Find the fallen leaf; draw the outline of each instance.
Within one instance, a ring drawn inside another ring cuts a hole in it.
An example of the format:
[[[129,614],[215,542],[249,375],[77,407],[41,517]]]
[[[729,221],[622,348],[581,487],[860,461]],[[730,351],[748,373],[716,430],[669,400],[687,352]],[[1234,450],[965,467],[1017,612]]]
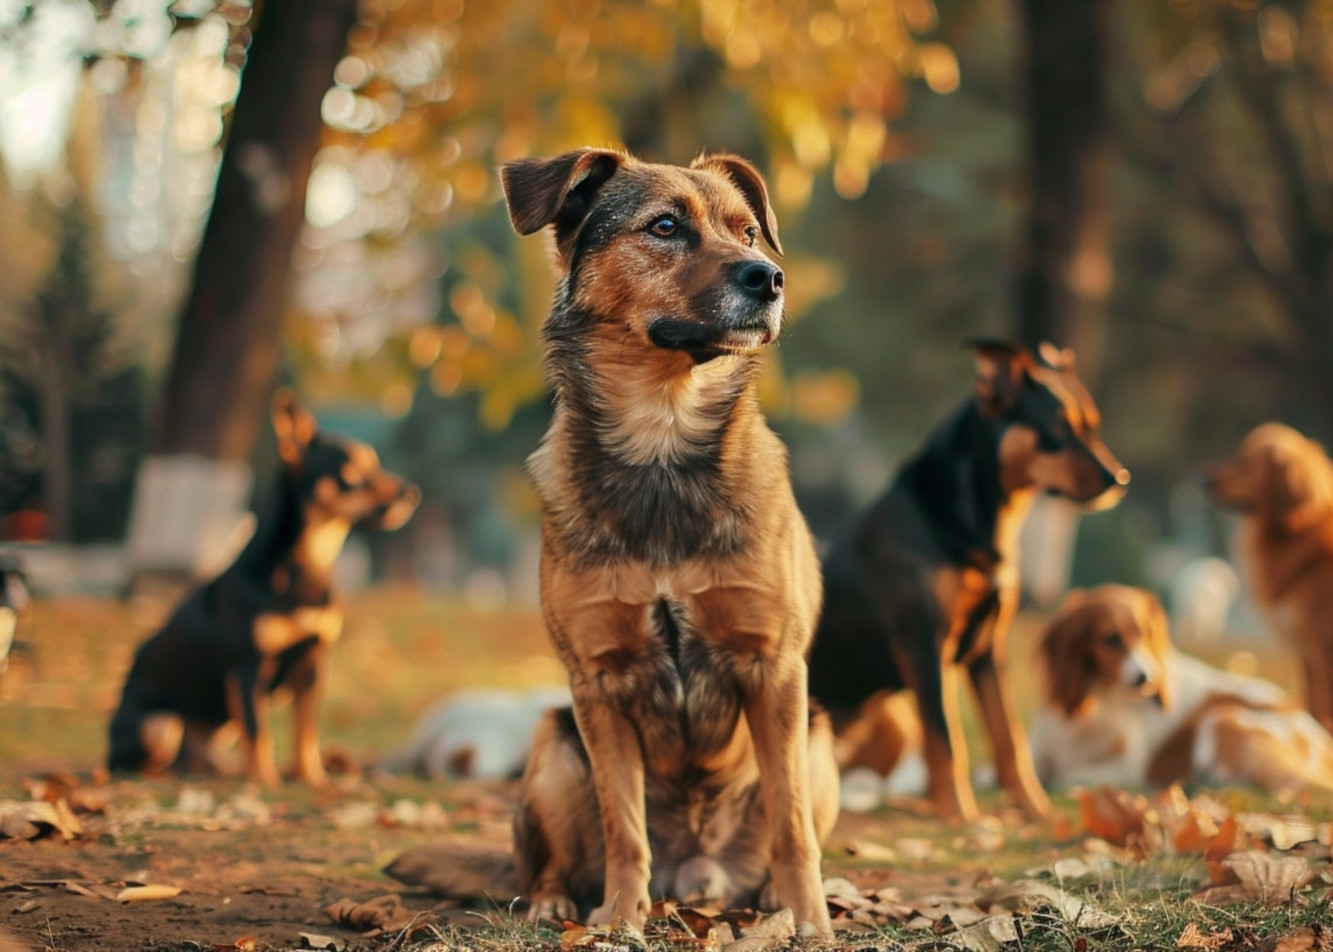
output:
[[[788,939],[796,936],[796,925],[793,911],[789,908],[784,908],[772,913],[761,917],[752,925],[741,927],[742,937],[782,939]]]
[[[1018,935],[1013,916],[991,916],[981,920],[948,936],[948,944],[957,945],[971,952],[999,952],[1007,944],[1012,944],[1018,942]]]
[[[0,838],[32,840],[54,832],[66,840],[71,840],[82,833],[82,826],[62,799],[54,803],[43,800],[23,801],[6,800],[0,802]]]
[[[182,891],[181,887],[158,884],[145,885],[128,887],[119,891],[115,897],[116,901],[127,903],[131,902],[164,900],[178,896]]]
[[[1216,950],[1231,942],[1234,937],[1232,930],[1228,927],[1219,932],[1203,933],[1195,923],[1191,922],[1186,925],[1176,943],[1176,948],[1192,948],[1208,950]]]
[[[1206,901],[1219,904],[1238,902],[1259,902],[1276,905],[1291,901],[1298,889],[1317,878],[1302,858],[1290,856],[1276,856],[1256,850],[1247,850],[1230,854],[1220,861],[1221,869],[1230,874],[1230,878],[1203,891],[1199,896]]]

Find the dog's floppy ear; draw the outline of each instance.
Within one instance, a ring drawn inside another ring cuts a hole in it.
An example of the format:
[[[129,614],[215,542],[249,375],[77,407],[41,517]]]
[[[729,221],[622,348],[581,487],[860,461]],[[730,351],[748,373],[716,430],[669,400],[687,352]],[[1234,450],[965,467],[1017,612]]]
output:
[[[1088,651],[1091,632],[1087,592],[1082,589],[1073,589],[1066,597],[1054,617],[1050,620],[1040,642],[1041,656],[1046,669],[1048,696],[1068,717],[1076,716],[1088,702],[1090,687],[1090,670],[1088,662]]]
[[[978,404],[987,416],[997,416],[1010,409],[1029,382],[1029,374],[1033,366],[1033,360],[1029,351],[1021,345],[1011,341],[995,339],[973,339],[967,343],[974,353],[977,374],[975,388]]]
[[[732,181],[741,192],[758,219],[763,236],[769,245],[780,257],[784,254],[778,238],[777,220],[769,199],[768,191],[763,177],[749,161],[736,155],[723,153],[701,156],[692,164],[692,168],[709,169],[720,172]]]
[[[583,221],[597,191],[624,163],[626,155],[611,150],[584,148],[541,159],[520,159],[501,165],[501,177],[512,225],[519,234],[528,235],[554,223],[559,231],[569,230]]]
[[[276,435],[279,456],[289,468],[299,467],[309,446],[318,430],[318,425],[314,415],[299,403],[293,391],[283,387],[274,394],[271,411],[273,427]]]
[[[1140,619],[1148,649],[1158,666],[1156,681],[1157,698],[1163,710],[1169,710],[1173,701],[1169,685],[1169,672],[1171,645],[1169,620],[1163,604],[1156,594],[1146,590],[1139,590],[1140,605],[1142,618]]]

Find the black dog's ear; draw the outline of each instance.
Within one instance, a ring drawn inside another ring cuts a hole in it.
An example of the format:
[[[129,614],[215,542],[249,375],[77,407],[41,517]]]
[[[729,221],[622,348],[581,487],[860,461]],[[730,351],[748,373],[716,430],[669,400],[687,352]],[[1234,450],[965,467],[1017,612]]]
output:
[[[742,193],[759,221],[762,234],[769,245],[780,256],[784,255],[779,241],[776,217],[773,211],[764,179],[755,167],[746,159],[730,154],[702,155],[692,163],[692,168],[715,170],[729,178]]]
[[[520,159],[501,165],[501,177],[512,225],[519,234],[529,235],[554,222],[560,231],[579,225],[587,213],[596,192],[624,163],[626,156],[616,151],[585,148],[542,159]]]
[[[983,412],[989,416],[996,416],[1005,412],[1012,406],[1028,383],[1033,361],[1031,354],[1024,346],[1011,341],[995,339],[975,339],[968,342],[974,353],[977,373],[975,389],[978,402]]]
[[[299,403],[293,391],[286,387],[275,392],[272,403],[272,422],[276,437],[279,456],[288,467],[294,468],[299,467],[305,456],[305,452],[318,431],[318,424],[313,414]]]

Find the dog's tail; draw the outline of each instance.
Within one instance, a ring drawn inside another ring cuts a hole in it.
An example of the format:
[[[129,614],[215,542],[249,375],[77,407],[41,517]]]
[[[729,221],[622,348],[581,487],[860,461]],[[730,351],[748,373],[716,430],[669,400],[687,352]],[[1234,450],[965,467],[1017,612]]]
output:
[[[438,897],[466,902],[489,901],[506,906],[518,896],[518,878],[514,856],[510,853],[468,840],[450,839],[422,844],[405,851],[382,870],[392,878],[409,885],[422,887]]]

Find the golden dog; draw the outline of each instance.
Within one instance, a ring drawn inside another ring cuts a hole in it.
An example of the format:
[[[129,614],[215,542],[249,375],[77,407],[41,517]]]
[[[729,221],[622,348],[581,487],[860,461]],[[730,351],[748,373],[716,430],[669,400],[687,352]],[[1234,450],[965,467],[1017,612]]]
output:
[[[1333,730],[1333,466],[1321,446],[1281,423],[1265,423],[1247,434],[1234,458],[1210,466],[1206,486],[1213,501],[1222,508],[1240,512],[1242,520],[1233,545],[1251,596],[1274,630],[1287,640],[1300,657],[1305,678],[1307,708],[1326,729]]]

